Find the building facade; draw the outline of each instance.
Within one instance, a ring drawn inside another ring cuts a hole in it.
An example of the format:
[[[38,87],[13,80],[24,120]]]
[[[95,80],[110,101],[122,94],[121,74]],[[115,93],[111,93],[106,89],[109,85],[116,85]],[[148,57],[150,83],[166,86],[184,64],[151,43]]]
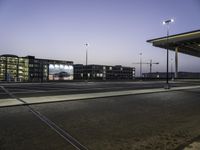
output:
[[[74,66],[74,79],[77,80],[131,80],[135,78],[135,68],[131,67],[124,67],[120,65],[116,66],[97,65],[86,65],[88,66],[81,64],[77,64],[75,65]]]
[[[135,78],[135,68],[131,67],[126,67],[118,65],[118,66],[95,65],[87,65],[79,64],[73,65],[73,61],[67,61],[47,59],[39,59],[32,56],[21,57],[14,55],[1,55],[0,58],[0,81],[13,82],[43,82],[48,81],[71,80],[131,80]]]
[[[39,82],[55,80],[73,80],[73,62],[71,61],[51,60],[47,59],[38,59],[33,56],[19,57],[15,55],[1,55],[0,58],[0,80],[2,81],[15,82]]]
[[[187,79],[199,79],[200,77],[200,73],[198,72],[178,72],[178,78]],[[166,72],[154,72],[152,73],[143,73],[143,78],[147,78],[160,79],[166,79],[167,75],[166,77]],[[175,73],[173,72],[169,72],[168,75],[169,79],[174,79],[175,77]]]

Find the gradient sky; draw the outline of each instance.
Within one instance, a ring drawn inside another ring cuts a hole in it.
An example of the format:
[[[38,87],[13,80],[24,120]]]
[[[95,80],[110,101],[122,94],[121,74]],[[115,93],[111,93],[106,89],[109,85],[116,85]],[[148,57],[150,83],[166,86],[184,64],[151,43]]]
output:
[[[170,34],[176,34],[200,29],[200,0],[0,0],[0,54],[15,54],[20,56],[33,55],[38,58],[57,59],[74,61],[74,63],[85,63],[85,42],[89,43],[88,52],[89,50],[89,64],[99,64],[116,65],[135,66],[139,73],[139,66],[131,63],[139,61],[139,53],[142,53],[142,60],[147,62],[151,59],[155,62],[161,63],[153,67],[153,71],[166,71],[166,51],[162,49],[153,47],[152,45],[146,42],[146,40],[159,37],[166,35],[166,27],[162,25],[162,21],[171,18],[175,18],[175,23],[170,25]],[[179,71],[195,71],[200,72],[200,59],[196,57],[179,54]],[[143,72],[149,72],[149,66],[143,65]],[[174,58],[174,53],[170,51],[170,60]]]

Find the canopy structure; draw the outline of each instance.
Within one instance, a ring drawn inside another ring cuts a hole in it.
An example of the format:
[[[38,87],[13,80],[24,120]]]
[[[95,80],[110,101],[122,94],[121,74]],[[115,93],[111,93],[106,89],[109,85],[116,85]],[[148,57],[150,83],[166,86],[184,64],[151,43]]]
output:
[[[194,30],[196,31],[192,31],[179,34],[167,36],[165,37],[158,38],[147,40],[147,42],[152,43],[153,46],[162,48],[167,49],[174,51],[175,51],[175,77],[177,77],[178,73],[178,52],[179,52],[190,55],[198,57],[200,57],[200,30]]]

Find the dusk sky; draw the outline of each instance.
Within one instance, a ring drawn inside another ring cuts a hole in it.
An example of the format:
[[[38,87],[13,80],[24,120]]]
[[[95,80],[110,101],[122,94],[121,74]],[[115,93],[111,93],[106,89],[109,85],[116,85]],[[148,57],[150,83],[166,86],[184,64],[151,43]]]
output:
[[[166,71],[166,50],[154,47],[150,44],[146,42],[146,40],[159,37],[166,36],[166,26],[162,25],[162,21],[167,19],[174,18],[175,22],[170,25],[170,34],[176,34],[200,29],[200,0],[0,0],[0,54],[15,54],[20,56],[33,55],[38,58],[55,59],[74,61],[75,64],[80,63],[85,64],[85,52],[86,48],[84,44],[89,43],[88,49],[89,53],[89,64],[119,65],[130,66],[135,66],[138,74],[140,66],[131,64],[134,62],[139,62],[139,53],[142,53],[142,60],[149,63],[150,59],[161,64],[153,66],[153,71]],[[179,71],[189,71],[200,72],[200,58],[196,57],[179,54]],[[144,65],[143,72],[149,72],[149,66]],[[170,52],[170,61],[174,56],[174,52]]]

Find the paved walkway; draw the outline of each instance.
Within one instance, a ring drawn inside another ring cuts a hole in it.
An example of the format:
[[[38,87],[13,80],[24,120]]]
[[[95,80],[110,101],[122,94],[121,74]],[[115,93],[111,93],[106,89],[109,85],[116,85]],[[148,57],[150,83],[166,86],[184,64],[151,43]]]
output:
[[[155,89],[147,89],[133,90],[121,91],[105,92],[95,93],[77,94],[62,95],[50,96],[32,97],[23,98],[19,98],[24,101],[28,104],[48,103],[51,102],[68,101],[77,100],[81,100],[95,98],[111,97],[118,96],[133,95],[140,94],[144,94],[160,92],[165,92],[181,90],[191,89],[200,88],[200,86],[189,86],[185,87],[174,87],[170,89],[159,88]],[[23,105],[23,103],[14,98],[9,98],[11,99],[1,99],[0,102],[0,107],[10,106]]]

